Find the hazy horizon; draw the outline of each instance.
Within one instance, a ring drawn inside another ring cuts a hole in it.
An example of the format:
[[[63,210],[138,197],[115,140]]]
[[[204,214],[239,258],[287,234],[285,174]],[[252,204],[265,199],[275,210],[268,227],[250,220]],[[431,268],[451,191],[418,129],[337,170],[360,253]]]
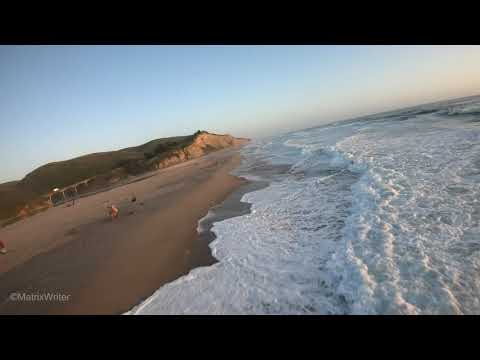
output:
[[[480,48],[476,46],[0,46],[0,89],[1,99],[0,118],[0,159],[3,165],[0,183],[18,180],[39,166],[96,152],[110,151],[142,144],[156,138],[191,134],[198,129],[217,133],[228,133],[234,136],[256,138],[317,126],[327,123],[444,100],[478,95],[480,91],[480,74],[476,65],[480,60]]]

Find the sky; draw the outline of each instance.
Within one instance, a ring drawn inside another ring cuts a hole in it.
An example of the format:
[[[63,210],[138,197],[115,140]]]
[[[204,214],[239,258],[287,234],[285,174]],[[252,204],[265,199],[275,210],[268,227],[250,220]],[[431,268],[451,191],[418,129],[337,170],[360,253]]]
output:
[[[359,116],[446,99],[480,94],[480,46],[158,46],[0,46],[0,183],[20,179],[38,166],[95,152],[108,151],[141,144],[156,138],[191,134],[197,130],[257,138]]]

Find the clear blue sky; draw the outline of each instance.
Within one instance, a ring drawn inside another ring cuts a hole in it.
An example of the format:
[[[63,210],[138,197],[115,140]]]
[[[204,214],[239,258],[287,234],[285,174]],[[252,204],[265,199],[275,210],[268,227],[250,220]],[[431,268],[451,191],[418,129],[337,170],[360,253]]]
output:
[[[351,117],[432,101],[480,93],[480,47],[360,46],[0,46],[0,182],[19,179],[35,168],[49,162],[62,160],[93,152],[107,151],[140,144],[155,138],[193,133],[198,129],[241,136],[259,137]]]

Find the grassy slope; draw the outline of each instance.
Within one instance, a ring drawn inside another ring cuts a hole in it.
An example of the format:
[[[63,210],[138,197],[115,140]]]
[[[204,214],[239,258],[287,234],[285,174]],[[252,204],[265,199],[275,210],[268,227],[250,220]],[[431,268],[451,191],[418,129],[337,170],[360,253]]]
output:
[[[38,196],[34,192],[29,189],[24,187],[17,182],[16,184],[10,183],[0,184],[0,219],[10,217],[15,215],[25,203],[30,202]]]

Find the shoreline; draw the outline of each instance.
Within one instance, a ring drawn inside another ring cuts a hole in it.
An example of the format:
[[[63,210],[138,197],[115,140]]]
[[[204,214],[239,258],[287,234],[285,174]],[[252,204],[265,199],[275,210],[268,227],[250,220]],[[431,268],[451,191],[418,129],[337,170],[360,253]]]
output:
[[[245,194],[268,187],[270,183],[268,181],[252,180],[248,180],[238,176],[240,178],[245,180],[245,183],[233,191],[222,203],[210,208],[206,216],[200,219],[198,223],[198,234],[199,240],[204,241],[209,244],[217,238],[216,234],[211,230],[214,224],[221,221],[232,218],[249,214],[251,213],[251,203],[241,201],[241,200]],[[216,258],[214,262],[219,262]]]
[[[210,210],[223,202],[240,189],[249,187],[250,182],[229,173],[241,163],[237,149],[227,149],[164,170],[147,179],[84,198],[73,208],[60,207],[7,227],[11,252],[0,259],[0,314],[122,314],[139,305],[163,285],[187,274],[196,267],[210,265],[217,261],[211,253],[208,242],[197,233],[197,226]],[[12,292],[23,293],[59,293],[71,296],[69,302],[21,302],[8,300]],[[114,221],[105,218],[102,208],[89,211],[94,206],[113,200],[121,207],[120,217]],[[20,255],[23,245],[37,244],[43,241],[47,243],[40,245],[37,253]],[[125,196],[133,192],[138,198],[137,203],[129,203]],[[34,233],[37,227],[42,225],[43,232]],[[24,234],[29,234],[29,239],[20,239]],[[71,217],[64,221],[62,216]]]
[[[210,208],[208,212],[203,218],[199,219],[197,229],[199,242],[208,244],[208,249],[213,260],[211,264],[199,266],[199,268],[208,268],[222,262],[212,254],[213,249],[209,245],[217,239],[217,235],[212,231],[214,224],[229,219],[249,214],[254,203],[247,202],[242,200],[245,194],[268,188],[278,175],[282,176],[290,169],[290,165],[273,165],[257,160],[253,166],[248,166],[248,170],[245,168],[233,175],[245,180],[245,183],[236,188],[225,200],[217,205]],[[124,315],[131,315],[156,314],[150,308],[150,304],[156,302],[157,293],[164,295],[162,288],[170,283],[163,285],[158,289],[152,295],[123,314]],[[191,272],[197,268],[192,268],[190,272],[172,282],[181,281],[184,276],[188,277]],[[254,179],[246,179],[241,176],[245,174],[254,175]],[[224,233],[223,236],[229,236]]]
[[[216,234],[211,229],[215,223],[228,219],[248,214],[250,213],[251,204],[246,202],[241,201],[242,197],[247,193],[265,188],[270,184],[266,181],[254,181],[245,179],[240,176],[232,175],[244,181],[244,183],[240,185],[235,189],[221,202],[211,207],[206,214],[197,220],[197,240],[199,248],[200,247],[209,254],[203,253],[208,257],[209,262],[203,264],[199,263],[188,270],[188,272],[170,281],[163,284],[153,293],[131,308],[122,315],[137,315],[136,312],[155,295],[160,288],[169,283],[176,281],[182,277],[187,275],[192,271],[200,267],[205,267],[212,266],[220,261],[212,255],[212,251],[209,245],[216,239]]]

